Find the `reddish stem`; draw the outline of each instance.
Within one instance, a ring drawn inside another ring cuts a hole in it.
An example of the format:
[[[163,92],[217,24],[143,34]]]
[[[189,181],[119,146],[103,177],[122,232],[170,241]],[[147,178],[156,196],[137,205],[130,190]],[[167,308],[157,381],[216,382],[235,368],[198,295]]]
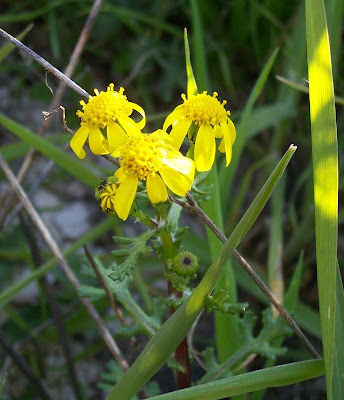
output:
[[[175,351],[174,356],[175,360],[184,367],[184,372],[178,371],[176,375],[177,377],[177,381],[178,389],[181,389],[191,387],[191,369],[188,348],[187,338],[184,338]],[[181,298],[183,296],[183,292],[176,290],[170,282],[168,282],[168,291],[169,295],[174,294],[177,298]],[[175,313],[175,308],[171,307],[171,313]]]

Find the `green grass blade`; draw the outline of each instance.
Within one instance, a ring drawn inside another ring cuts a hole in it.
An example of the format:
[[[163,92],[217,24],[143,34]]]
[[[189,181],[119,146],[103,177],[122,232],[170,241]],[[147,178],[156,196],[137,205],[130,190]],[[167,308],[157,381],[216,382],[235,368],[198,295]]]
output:
[[[11,43],[8,43],[1,47],[0,52],[0,63],[10,54],[15,47],[15,45]],[[34,26],[33,24],[29,24],[23,31],[16,36],[16,37],[18,40],[22,40],[33,27]]]
[[[249,122],[254,104],[261,92],[268,77],[274,62],[278,53],[278,49],[276,49],[270,57],[261,72],[252,90],[246,105],[239,125],[237,129],[237,137],[233,147],[233,156],[229,167],[226,167],[224,160],[222,164],[219,173],[219,177],[220,187],[223,188],[222,198],[224,207],[228,204],[229,190],[236,172],[241,155],[246,141]]]
[[[290,147],[264,185],[222,248],[218,255],[209,268],[201,281],[187,301],[164,323],[160,329],[149,342],[129,370],[123,376],[108,396],[106,400],[130,400],[147,381],[156,373],[179,344],[184,338],[204,306],[206,296],[212,291],[226,264],[232,252],[242,239],[251,227],[259,215],[281,177],[296,148],[294,145]]]
[[[277,75],[276,78],[283,83],[288,86],[294,89],[307,94],[309,93],[309,90],[307,86],[298,83],[285,78],[283,76]],[[335,96],[335,102],[340,105],[344,105],[344,98],[339,96]]]
[[[69,156],[50,143],[45,139],[40,137],[24,127],[0,113],[0,124],[10,131],[13,134],[19,138],[25,143],[35,148],[39,152],[49,159],[51,159],[64,170],[89,187],[95,188],[99,182],[99,178],[92,172],[88,169],[84,167],[84,163],[80,160],[74,157]]]
[[[337,264],[336,289],[336,315],[335,338],[335,350],[334,359],[333,382],[332,387],[333,399],[338,399],[343,398],[344,392],[344,382],[343,378],[344,370],[344,306],[344,293],[340,270]]]
[[[312,360],[308,361],[304,361],[263,369],[232,377],[223,379],[194,387],[148,398],[152,400],[217,400],[225,398],[255,391],[271,387],[277,387],[289,385],[318,377],[324,374],[324,369],[323,360]]]
[[[338,153],[334,93],[330,52],[324,5],[323,0],[306,0],[306,20],[310,110],[312,138],[312,147],[315,212],[316,250],[318,285],[321,322],[328,399],[332,399],[332,384],[334,357],[334,347],[336,316],[336,273],[337,251],[338,209]]]
[[[0,308],[5,305],[15,297],[17,293],[33,281],[37,280],[40,278],[56,266],[57,262],[55,258],[48,261],[29,275],[21,280],[15,283],[9,287],[0,294]],[[94,228],[81,237],[72,245],[62,252],[66,258],[75,253],[75,251],[84,245],[96,239],[106,231],[111,229],[114,224],[114,220],[109,218],[99,224]]]
[[[240,343],[238,316],[234,315],[224,314],[220,312],[215,312],[215,339],[218,357],[221,362],[225,360],[239,348]],[[202,24],[199,7],[199,3],[195,0],[191,0],[191,6],[193,33],[193,39],[197,81],[199,85],[200,91],[210,89],[209,86],[208,72],[204,45]],[[220,192],[220,188],[218,178],[217,166],[215,162],[205,184],[213,185],[213,193],[209,200],[202,203],[202,208],[211,219],[218,226],[221,231],[224,231]],[[237,302],[237,294],[235,277],[233,271],[231,262],[229,260],[217,284],[217,287],[229,292],[229,301],[233,303]],[[209,247],[212,259],[213,261],[221,249],[222,245],[209,228],[206,228]]]

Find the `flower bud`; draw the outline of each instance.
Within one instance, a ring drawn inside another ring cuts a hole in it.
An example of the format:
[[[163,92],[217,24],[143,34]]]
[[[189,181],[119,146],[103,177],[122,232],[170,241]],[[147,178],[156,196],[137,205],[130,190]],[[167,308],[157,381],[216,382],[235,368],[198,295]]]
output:
[[[187,276],[192,276],[197,272],[198,268],[198,258],[192,253],[188,251],[184,251],[177,253],[173,260],[173,269],[176,274],[180,276],[189,277]]]

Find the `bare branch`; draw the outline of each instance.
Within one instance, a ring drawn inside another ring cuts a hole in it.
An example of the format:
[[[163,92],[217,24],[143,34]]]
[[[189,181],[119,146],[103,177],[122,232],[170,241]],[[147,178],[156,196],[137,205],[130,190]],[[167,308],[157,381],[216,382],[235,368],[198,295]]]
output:
[[[0,154],[0,165],[10,183],[18,197],[23,204],[28,214],[42,235],[49,248],[60,265],[67,278],[76,291],[87,311],[95,323],[101,336],[112,354],[123,370],[128,369],[128,364],[124,358],[118,346],[108,330],[105,326],[94,306],[89,301],[89,300],[80,296],[78,291],[80,284],[77,278],[71,269],[69,265],[51,234],[31,203],[15,176],[2,156]]]
[[[297,336],[308,352],[315,358],[320,358],[320,356],[316,350],[284,307],[283,307],[270,290],[240,253],[234,248],[233,255],[244,269],[267,297],[271,303],[285,320]],[[179,200],[169,195],[169,200],[196,214],[213,232],[220,240],[223,244],[227,241],[226,237],[208,216],[204,212],[198,205],[196,201],[189,192],[186,196],[188,203]]]

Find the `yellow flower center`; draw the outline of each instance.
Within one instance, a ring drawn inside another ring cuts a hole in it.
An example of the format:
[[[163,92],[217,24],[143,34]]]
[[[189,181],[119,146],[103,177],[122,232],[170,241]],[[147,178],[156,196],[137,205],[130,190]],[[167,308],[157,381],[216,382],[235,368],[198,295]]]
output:
[[[114,90],[114,84],[111,83],[108,87],[106,92],[101,91],[100,93],[96,88],[94,91],[97,96],[91,96],[87,104],[83,101],[80,102],[84,111],[78,110],[76,114],[82,119],[82,123],[86,124],[90,128],[105,128],[110,120],[115,121],[120,115],[130,115],[132,110],[126,97],[123,93],[125,89],[121,88],[118,92]]]
[[[113,200],[115,195],[118,188],[117,184],[113,183],[108,185],[103,189],[101,195],[100,193],[99,199],[100,205],[103,211],[106,212],[115,211],[113,202],[111,201]]]
[[[162,167],[165,158],[168,151],[167,146],[162,136],[158,131],[151,134],[143,134],[131,136],[126,143],[120,150],[120,156],[121,166],[126,175],[136,175],[141,180],[146,180],[149,175],[154,176],[157,171]]]
[[[216,125],[225,120],[230,113],[224,107],[227,102],[224,100],[221,104],[217,99],[218,93],[214,92],[212,96],[208,95],[206,91],[202,92],[204,93],[193,96],[187,99],[184,93],[182,96],[184,103],[181,105],[180,110],[184,115],[186,117],[192,120],[196,125],[208,124]]]

